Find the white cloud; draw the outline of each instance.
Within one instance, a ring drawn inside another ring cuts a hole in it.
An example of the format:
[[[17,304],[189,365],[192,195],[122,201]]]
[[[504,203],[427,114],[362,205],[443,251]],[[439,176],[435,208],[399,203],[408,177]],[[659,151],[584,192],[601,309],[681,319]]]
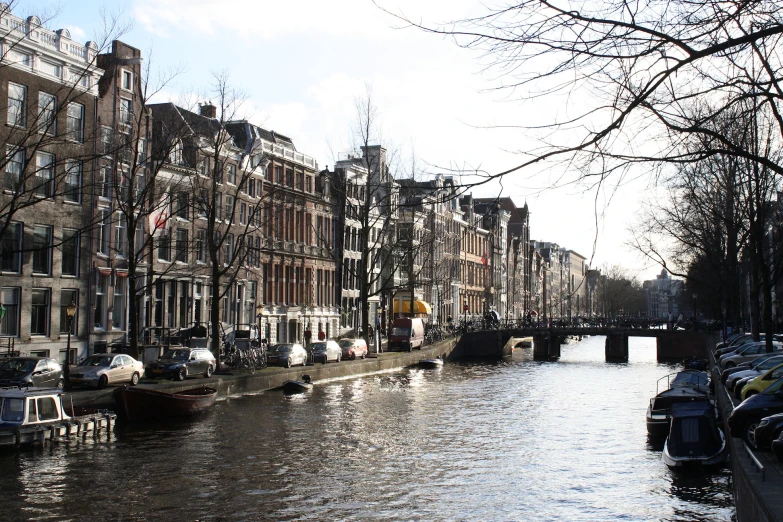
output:
[[[77,26],[73,25],[69,25],[65,27],[70,32],[72,40],[79,42],[86,42],[87,38],[87,33],[81,28]]]
[[[399,26],[403,24],[385,13],[369,0],[346,0],[331,2],[320,0],[302,0],[287,2],[279,2],[248,0],[137,0],[134,9],[136,18],[147,30],[156,34],[170,36],[173,29],[185,29],[203,32],[211,36],[219,36],[227,30],[246,39],[255,37],[267,40],[293,33],[312,32],[340,35],[361,35],[382,39],[377,26]],[[423,5],[413,0],[396,1],[387,8],[396,13],[409,13],[413,17],[440,22],[450,18],[446,13],[454,13],[454,17],[465,17],[467,6],[472,4],[466,0],[440,0]]]

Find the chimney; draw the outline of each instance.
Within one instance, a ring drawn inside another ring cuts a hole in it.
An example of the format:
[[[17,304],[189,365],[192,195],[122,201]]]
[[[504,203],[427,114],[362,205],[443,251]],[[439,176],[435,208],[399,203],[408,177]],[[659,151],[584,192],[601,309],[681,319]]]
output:
[[[199,105],[199,112],[201,116],[212,119],[216,119],[216,107],[209,102]]]

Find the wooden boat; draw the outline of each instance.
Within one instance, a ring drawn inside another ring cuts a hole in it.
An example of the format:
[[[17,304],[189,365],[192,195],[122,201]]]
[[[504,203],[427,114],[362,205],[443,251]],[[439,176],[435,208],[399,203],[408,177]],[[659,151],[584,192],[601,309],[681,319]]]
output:
[[[436,358],[434,359],[426,359],[419,361],[419,366],[423,368],[432,369],[439,368],[443,366],[444,362],[441,358]]]
[[[717,423],[714,407],[710,401],[705,400],[673,404],[671,411],[671,428],[663,449],[662,460],[672,469],[679,470],[691,467],[712,467],[722,463],[728,458],[728,448],[724,434]]]
[[[313,386],[310,375],[303,375],[301,380],[288,380],[283,383],[282,388],[284,392],[290,394],[306,392],[311,390]]]
[[[137,386],[133,387],[127,385],[115,390],[115,399],[122,408],[127,419],[131,421],[150,420],[194,415],[205,411],[212,407],[218,394],[216,389],[204,386],[176,392],[167,392],[149,389]]]
[[[42,444],[46,441],[62,440],[91,435],[95,438],[102,432],[110,433],[116,417],[113,412],[97,411],[89,415],[77,416],[68,416],[62,401],[62,391],[55,388],[11,387],[0,389],[0,446],[19,446],[25,444]]]

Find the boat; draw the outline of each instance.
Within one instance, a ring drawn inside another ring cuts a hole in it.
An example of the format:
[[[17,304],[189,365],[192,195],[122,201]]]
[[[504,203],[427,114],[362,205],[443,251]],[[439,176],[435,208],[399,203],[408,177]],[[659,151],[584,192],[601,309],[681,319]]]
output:
[[[113,412],[97,411],[89,415],[69,416],[63,404],[62,398],[63,392],[56,388],[21,387],[0,388],[0,446],[11,446],[16,447],[27,444],[42,444],[46,442],[86,436],[90,434],[96,438],[101,432],[110,433],[116,417]]]
[[[194,415],[201,413],[211,408],[215,402],[217,395],[217,389],[205,386],[174,392],[165,392],[137,386],[133,387],[126,385],[114,391],[116,401],[122,408],[128,421],[152,420]]]
[[[669,434],[671,410],[673,404],[694,401],[709,400],[709,378],[706,372],[687,370],[674,374],[668,375],[659,379],[657,385],[656,396],[650,400],[646,415],[647,433],[652,437],[662,439]],[[666,379],[666,389],[660,392],[660,390]]]
[[[283,383],[282,388],[284,392],[290,394],[306,392],[311,390],[313,386],[310,375],[303,375],[301,380],[288,380]]]
[[[434,359],[424,359],[419,361],[418,365],[423,368],[432,369],[441,368],[445,362],[439,358]]]
[[[728,458],[728,448],[724,433],[720,428],[716,418],[714,406],[709,400],[701,400],[682,403],[673,404],[671,411],[671,426],[669,434],[664,445],[662,458],[666,465],[675,470],[680,470],[692,467],[702,468],[716,466],[723,463]]]

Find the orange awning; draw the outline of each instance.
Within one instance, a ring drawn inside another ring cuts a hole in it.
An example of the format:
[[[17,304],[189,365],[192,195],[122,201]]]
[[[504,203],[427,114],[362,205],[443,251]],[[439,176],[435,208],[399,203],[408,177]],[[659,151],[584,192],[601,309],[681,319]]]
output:
[[[432,309],[430,304],[424,301],[416,300],[414,303],[414,314],[432,314]],[[401,300],[394,300],[394,313],[410,313],[410,300]]]

